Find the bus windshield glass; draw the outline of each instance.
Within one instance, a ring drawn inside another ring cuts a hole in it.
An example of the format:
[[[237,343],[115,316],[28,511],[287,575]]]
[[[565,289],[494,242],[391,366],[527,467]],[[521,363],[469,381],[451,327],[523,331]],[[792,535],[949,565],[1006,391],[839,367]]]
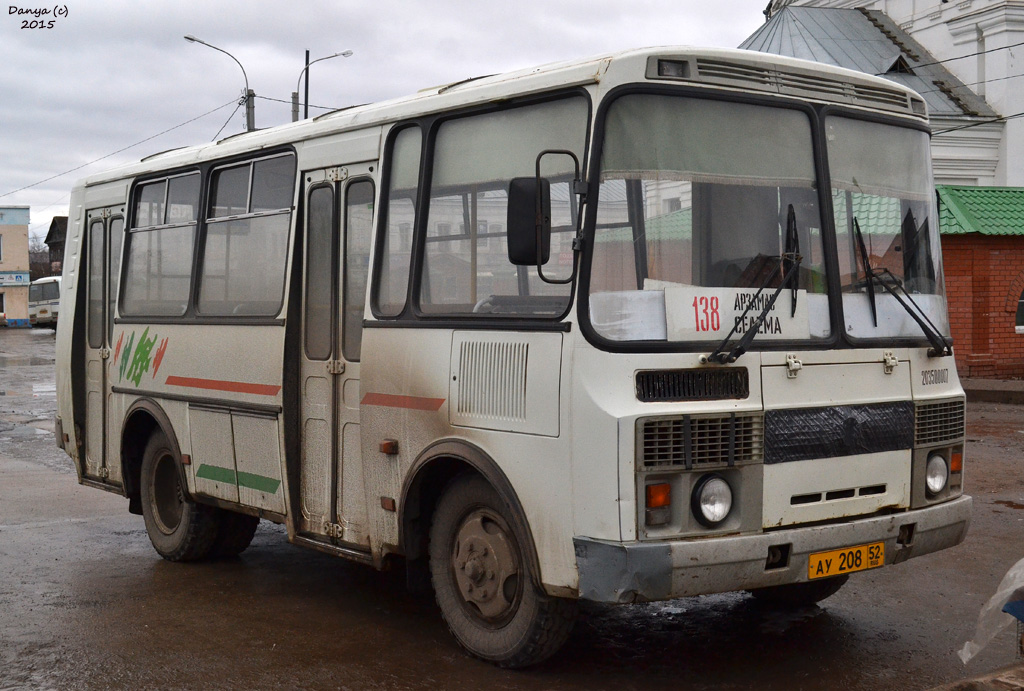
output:
[[[755,340],[811,341],[831,334],[811,124],[805,112],[795,109],[667,95],[633,94],[620,97],[609,106],[605,122],[589,299],[589,316],[595,332],[611,341],[719,342],[735,327],[734,336],[741,337],[764,315]]]
[[[930,161],[927,132],[842,117],[832,116],[825,121],[846,332],[853,338],[922,338],[922,329],[891,290],[908,295],[941,335],[949,334]],[[870,270],[876,278],[867,278]]]

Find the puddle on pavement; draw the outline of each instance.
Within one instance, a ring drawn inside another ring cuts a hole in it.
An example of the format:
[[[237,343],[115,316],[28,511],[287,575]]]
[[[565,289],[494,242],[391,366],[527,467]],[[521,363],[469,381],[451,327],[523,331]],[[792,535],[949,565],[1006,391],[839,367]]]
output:
[[[1007,507],[1012,509],[1019,510],[1024,510],[1024,504],[1006,500],[999,500],[992,502],[995,504]]]
[[[55,365],[55,359],[33,356],[10,356],[0,355],[0,367],[35,366]]]

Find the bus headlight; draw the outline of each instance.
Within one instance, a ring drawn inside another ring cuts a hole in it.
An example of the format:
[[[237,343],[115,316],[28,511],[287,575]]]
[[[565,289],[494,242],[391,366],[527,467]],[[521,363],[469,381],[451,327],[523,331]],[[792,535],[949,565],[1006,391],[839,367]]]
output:
[[[707,527],[713,527],[724,521],[731,511],[733,499],[731,487],[721,476],[714,474],[708,474],[699,479],[693,489],[691,497],[691,509],[698,522]]]
[[[929,495],[934,496],[943,490],[947,484],[949,473],[945,459],[940,454],[932,454],[928,460],[926,470],[926,487]]]

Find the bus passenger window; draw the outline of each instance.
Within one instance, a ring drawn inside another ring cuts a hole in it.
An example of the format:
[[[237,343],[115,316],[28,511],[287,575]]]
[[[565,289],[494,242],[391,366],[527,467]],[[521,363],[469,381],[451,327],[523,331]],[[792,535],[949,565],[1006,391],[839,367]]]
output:
[[[126,316],[182,316],[187,308],[191,278],[196,215],[194,211],[199,205],[199,173],[190,173],[143,184],[136,189],[131,217],[133,224],[126,237],[125,281],[122,291],[121,315]],[[120,225],[115,222],[111,248],[112,299],[117,292],[118,266],[120,255]]]
[[[294,156],[282,155],[214,171],[211,184],[211,215],[207,221],[199,287],[198,310],[203,316],[277,316],[282,305],[294,182]]]

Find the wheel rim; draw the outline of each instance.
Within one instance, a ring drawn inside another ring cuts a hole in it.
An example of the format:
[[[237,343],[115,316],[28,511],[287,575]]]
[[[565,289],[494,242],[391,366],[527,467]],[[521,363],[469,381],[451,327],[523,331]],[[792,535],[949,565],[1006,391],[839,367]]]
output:
[[[161,532],[168,535],[173,534],[180,524],[183,512],[184,500],[176,465],[173,458],[168,454],[164,454],[157,460],[154,476],[154,516],[157,526]]]
[[[479,508],[469,513],[456,530],[452,548],[452,565],[455,583],[465,609],[476,619],[490,626],[499,626],[506,622],[517,610],[521,594],[521,563],[513,534],[502,517],[484,508]]]

